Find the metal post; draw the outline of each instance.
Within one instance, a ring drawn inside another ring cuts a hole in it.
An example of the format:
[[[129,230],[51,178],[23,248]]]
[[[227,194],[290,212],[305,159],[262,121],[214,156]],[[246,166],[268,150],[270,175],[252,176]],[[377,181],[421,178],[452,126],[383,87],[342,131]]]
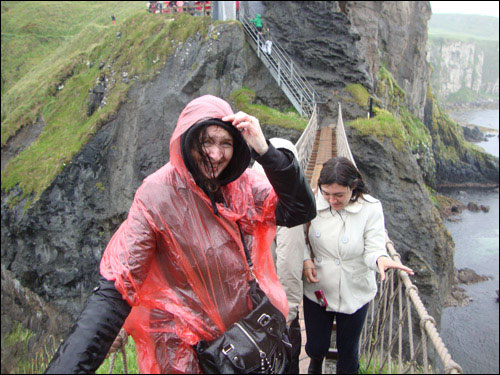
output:
[[[281,86],[281,63],[282,62],[278,61],[278,84],[280,88]]]
[[[257,54],[260,59],[261,50],[260,49],[260,35],[261,34],[257,33]]]

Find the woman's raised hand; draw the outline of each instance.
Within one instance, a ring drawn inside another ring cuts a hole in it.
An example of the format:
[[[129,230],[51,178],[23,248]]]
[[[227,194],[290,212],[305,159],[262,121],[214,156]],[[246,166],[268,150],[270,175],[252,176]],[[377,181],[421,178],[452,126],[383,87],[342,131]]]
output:
[[[252,148],[260,155],[262,155],[266,153],[269,147],[267,143],[264,135],[261,128],[259,121],[255,116],[251,116],[241,111],[235,114],[226,116],[222,118],[222,121],[230,122],[240,131],[248,145]]]

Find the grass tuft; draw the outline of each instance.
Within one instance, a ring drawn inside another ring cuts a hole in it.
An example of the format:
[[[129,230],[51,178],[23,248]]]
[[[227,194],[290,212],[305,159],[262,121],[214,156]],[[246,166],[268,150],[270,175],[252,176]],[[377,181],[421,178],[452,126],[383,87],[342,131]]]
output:
[[[256,96],[255,92],[245,87],[244,88],[234,91],[230,97],[233,101],[237,110],[243,111],[257,117],[262,125],[275,125],[286,128],[290,128],[302,131],[307,127],[308,120],[301,117],[297,111],[290,109],[288,112],[284,113],[272,108],[263,105],[253,104],[255,100]]]

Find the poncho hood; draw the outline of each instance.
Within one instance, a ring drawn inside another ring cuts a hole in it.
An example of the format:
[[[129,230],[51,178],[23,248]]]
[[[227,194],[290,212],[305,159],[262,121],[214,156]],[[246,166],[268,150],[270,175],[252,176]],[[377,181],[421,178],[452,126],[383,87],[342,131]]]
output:
[[[249,165],[251,157],[250,150],[246,142],[240,132],[230,123],[220,120],[226,116],[234,113],[228,103],[221,99],[211,95],[205,95],[190,102],[181,113],[178,120],[176,128],[170,142],[170,159],[172,164],[179,172],[184,174],[186,170],[190,172],[191,176],[196,177],[196,166],[193,160],[188,146],[193,138],[198,138],[202,129],[211,125],[216,125],[222,127],[230,133],[234,140],[233,155],[229,164],[221,174],[218,179],[221,186],[224,186],[240,177]]]

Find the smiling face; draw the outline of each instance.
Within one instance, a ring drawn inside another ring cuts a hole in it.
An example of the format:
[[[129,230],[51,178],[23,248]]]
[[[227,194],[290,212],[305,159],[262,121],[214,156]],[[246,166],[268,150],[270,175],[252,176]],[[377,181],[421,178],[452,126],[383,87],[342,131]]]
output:
[[[322,194],[324,198],[330,205],[334,210],[338,211],[342,209],[348,205],[352,196],[352,191],[349,187],[340,185],[336,183],[325,185],[321,185],[320,188]]]
[[[233,147],[234,143],[233,138],[228,131],[217,125],[209,125],[200,135],[199,141],[201,145],[201,149],[204,155],[201,155],[195,148],[191,152],[194,160],[198,169],[205,177],[210,179],[217,178],[228,165],[233,155]]]

